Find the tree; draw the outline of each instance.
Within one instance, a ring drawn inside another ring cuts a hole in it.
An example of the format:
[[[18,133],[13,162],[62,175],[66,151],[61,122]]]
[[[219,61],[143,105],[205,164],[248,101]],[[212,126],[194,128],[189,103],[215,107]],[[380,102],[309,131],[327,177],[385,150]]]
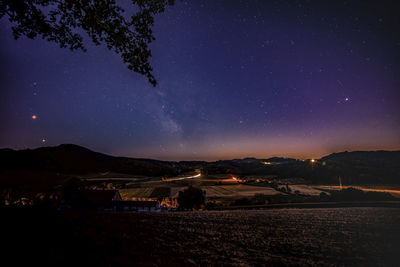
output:
[[[0,20],[3,16],[8,15],[9,21],[13,24],[12,29],[14,38],[18,39],[22,35],[34,40],[38,36],[46,40],[57,43],[63,48],[86,51],[81,33],[86,32],[95,45],[106,44],[107,48],[121,55],[123,61],[127,64],[129,69],[146,76],[150,83],[154,86],[158,83],[152,73],[152,68],[149,62],[151,52],[148,46],[155,39],[151,28],[154,23],[154,15],[163,12],[167,5],[173,5],[174,0],[132,0],[134,14],[126,14],[124,9],[119,6],[115,0],[0,0]]]
[[[253,199],[253,203],[256,205],[264,204],[268,203],[267,196],[265,194],[259,193],[255,193]]]
[[[199,188],[198,188],[190,186],[185,190],[179,192],[178,200],[179,206],[182,209],[193,209],[193,208],[197,209],[201,207],[205,202],[205,191],[204,191]]]

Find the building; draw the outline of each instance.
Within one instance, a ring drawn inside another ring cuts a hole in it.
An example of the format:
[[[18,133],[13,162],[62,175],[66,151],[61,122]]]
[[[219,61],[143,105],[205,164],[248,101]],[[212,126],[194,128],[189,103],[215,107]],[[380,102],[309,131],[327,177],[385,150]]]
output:
[[[156,187],[148,193],[144,194],[140,192],[133,196],[131,196],[123,198],[134,202],[154,202],[154,201],[158,202],[158,207],[163,210],[176,210],[179,206],[178,202],[179,192],[187,188],[185,187]]]
[[[178,199],[176,198],[170,197],[166,197],[161,200],[160,205],[161,209],[168,210],[174,210],[178,208],[179,206]]]
[[[84,190],[82,192],[85,203],[89,209],[90,208],[100,210],[114,209],[115,203],[122,200],[118,190]]]
[[[114,204],[115,210],[120,211],[159,211],[160,209],[160,202],[158,201],[115,201]]]

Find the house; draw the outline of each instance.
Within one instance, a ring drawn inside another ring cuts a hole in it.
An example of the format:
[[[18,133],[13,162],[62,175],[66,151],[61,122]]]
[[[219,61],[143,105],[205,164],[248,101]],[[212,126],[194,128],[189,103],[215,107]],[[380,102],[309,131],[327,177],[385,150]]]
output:
[[[93,208],[99,210],[113,209],[115,202],[123,200],[122,199],[118,190],[85,190],[81,192],[86,203],[86,204],[89,208]]]
[[[160,209],[160,202],[158,201],[114,201],[114,206],[117,211],[159,211]]]
[[[160,203],[160,207],[164,210],[174,210],[178,208],[179,206],[177,198],[167,197],[168,198],[163,198]]]
[[[133,201],[132,203],[136,202],[140,203],[141,202],[158,202],[158,208],[164,210],[175,210],[179,207],[178,200],[179,192],[184,190],[187,187],[156,187],[149,193],[145,194],[139,194],[135,196],[130,196],[125,200]],[[131,210],[135,210],[134,208],[130,208],[126,207],[126,209]]]

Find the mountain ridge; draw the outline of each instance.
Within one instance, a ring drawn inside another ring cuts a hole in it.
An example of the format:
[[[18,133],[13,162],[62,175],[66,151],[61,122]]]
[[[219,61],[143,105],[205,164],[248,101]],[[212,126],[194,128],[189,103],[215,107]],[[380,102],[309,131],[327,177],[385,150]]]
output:
[[[31,148],[23,149],[0,148],[0,154],[4,152],[15,152],[38,151],[55,151],[58,149],[63,150],[70,149],[84,151],[90,153],[97,154],[108,157],[115,158],[141,160],[160,162],[178,163],[181,162],[203,162],[212,163],[222,161],[248,161],[253,160],[258,161],[262,160],[267,161],[280,161],[301,160],[296,158],[276,156],[268,158],[262,158],[248,157],[228,159],[218,160],[214,161],[194,160],[173,161],[169,160],[161,160],[149,158],[141,158],[122,156],[114,156],[104,153],[92,150],[83,146],[72,144],[66,143],[68,144],[62,144],[55,146],[47,146],[30,149]],[[370,153],[380,154],[389,153],[397,153],[400,157],[400,150],[355,150],[353,151],[348,151],[334,152],[318,159],[319,160],[326,160],[331,159],[334,157],[340,157],[344,155],[360,155]]]
[[[0,149],[0,174],[11,171],[16,172],[25,171],[28,176],[31,171],[40,172],[71,174],[78,174],[107,172],[146,176],[169,177],[200,169],[205,174],[265,175],[271,175],[282,178],[300,177],[312,183],[336,183],[339,175],[343,182],[349,184],[355,183],[400,184],[400,151],[387,151],[383,150],[373,151],[348,151],[333,153],[316,160],[300,160],[289,158],[274,157],[267,159],[246,158],[240,159],[223,160],[211,162],[201,161],[165,161],[150,159],[122,157],[117,157],[93,151],[84,147],[72,144],[63,144],[55,147],[42,147],[34,149],[17,150],[9,149]]]

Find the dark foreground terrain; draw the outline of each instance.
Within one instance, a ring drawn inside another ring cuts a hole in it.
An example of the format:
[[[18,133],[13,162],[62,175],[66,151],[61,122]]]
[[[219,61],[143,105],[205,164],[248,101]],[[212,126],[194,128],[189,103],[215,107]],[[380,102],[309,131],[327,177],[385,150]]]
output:
[[[256,266],[262,265],[277,266],[296,265],[397,266],[400,253],[400,208],[329,208],[327,209],[289,209],[267,210],[154,213],[119,213],[67,212],[60,213],[34,210],[2,210],[2,225],[1,229],[2,243],[6,245],[2,259],[10,258],[14,264],[29,263],[68,265],[143,266],[221,265],[236,266]]]

